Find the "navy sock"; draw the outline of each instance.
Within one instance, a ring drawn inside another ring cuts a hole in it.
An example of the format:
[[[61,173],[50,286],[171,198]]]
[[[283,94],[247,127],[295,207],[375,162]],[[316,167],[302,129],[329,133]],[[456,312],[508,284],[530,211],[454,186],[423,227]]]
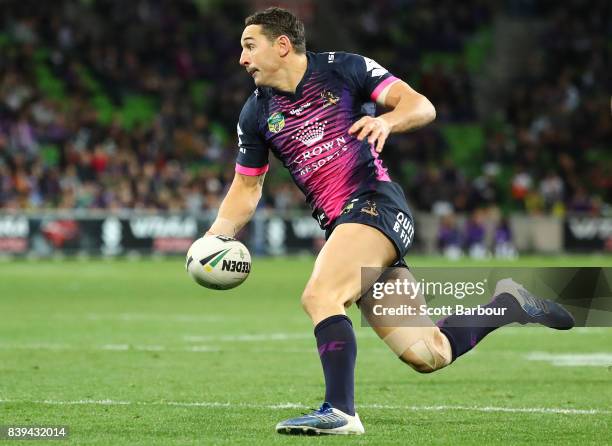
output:
[[[356,341],[351,321],[346,315],[335,315],[327,318],[317,324],[314,331],[317,342],[318,350],[324,373],[326,388],[325,401],[329,402],[332,406],[352,416],[354,415],[354,370],[357,352]]]
[[[448,338],[452,351],[452,359],[453,361],[476,346],[487,334],[502,326],[515,322],[522,322],[525,316],[518,302],[509,294],[503,293],[496,297],[488,304],[481,307],[483,308],[496,310],[500,314],[502,309],[506,309],[503,314],[481,315],[452,315],[438,322],[438,326],[443,334]]]

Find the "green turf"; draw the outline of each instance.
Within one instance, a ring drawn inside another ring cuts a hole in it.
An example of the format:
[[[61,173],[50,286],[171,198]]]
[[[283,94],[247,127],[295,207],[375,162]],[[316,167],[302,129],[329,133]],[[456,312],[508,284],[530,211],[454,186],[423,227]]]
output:
[[[419,375],[398,361],[367,328],[357,328],[359,351],[356,379],[356,398],[367,435],[353,438],[307,438],[279,436],[272,431],[276,422],[318,405],[323,397],[323,381],[310,324],[300,309],[299,296],[312,266],[312,258],[255,259],[250,279],[235,291],[211,292],[192,284],[182,269],[182,259],[129,261],[14,261],[0,264],[0,424],[54,424],[71,426],[70,440],[52,444],[143,445],[216,444],[233,445],[340,444],[371,445],[394,444],[606,444],[612,437],[612,365],[565,367],[525,359],[528,352],[567,353],[612,353],[611,329],[581,329],[563,333],[539,328],[506,328],[489,336],[476,350],[449,367],[432,375]],[[610,257],[525,258],[512,266],[611,266]],[[485,407],[512,408],[594,409],[595,413],[558,413],[476,410]],[[416,258],[410,263],[421,266],[450,265],[439,258]],[[244,335],[263,335],[269,338],[258,341]],[[358,326],[359,316],[351,309],[351,316]],[[305,408],[281,407],[291,403]],[[477,264],[464,260],[461,265]]]

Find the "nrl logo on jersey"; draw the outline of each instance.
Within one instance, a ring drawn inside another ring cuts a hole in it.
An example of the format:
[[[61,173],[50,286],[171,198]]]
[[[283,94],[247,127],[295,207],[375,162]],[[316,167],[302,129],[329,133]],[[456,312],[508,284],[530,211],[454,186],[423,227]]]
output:
[[[321,92],[321,99],[322,97],[324,103],[323,108],[325,108],[332,105],[336,105],[339,101],[340,98],[331,91],[327,89],[326,89]]]
[[[271,133],[278,133],[284,128],[285,124],[285,118],[283,112],[276,112],[269,116],[267,121],[268,125],[268,128]]]
[[[365,57],[364,56],[364,60],[366,64],[366,68],[367,72],[371,73],[371,77],[379,77],[387,73],[388,71],[375,61],[369,58]]]

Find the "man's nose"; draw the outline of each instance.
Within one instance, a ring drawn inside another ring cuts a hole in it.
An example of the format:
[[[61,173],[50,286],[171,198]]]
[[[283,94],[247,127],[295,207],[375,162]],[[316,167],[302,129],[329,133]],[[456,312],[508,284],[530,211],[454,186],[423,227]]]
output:
[[[240,65],[247,66],[250,64],[246,51],[243,50],[241,54],[240,59],[239,61]]]

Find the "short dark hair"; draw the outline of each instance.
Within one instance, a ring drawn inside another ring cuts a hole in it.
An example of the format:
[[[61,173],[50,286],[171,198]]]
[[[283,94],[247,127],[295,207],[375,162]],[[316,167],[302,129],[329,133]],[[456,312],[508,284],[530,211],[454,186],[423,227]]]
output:
[[[245,26],[254,25],[261,25],[263,34],[272,41],[282,35],[287,35],[296,52],[302,54],[306,52],[306,45],[304,25],[296,16],[286,9],[275,7],[271,7],[262,11],[258,11],[245,19]]]

